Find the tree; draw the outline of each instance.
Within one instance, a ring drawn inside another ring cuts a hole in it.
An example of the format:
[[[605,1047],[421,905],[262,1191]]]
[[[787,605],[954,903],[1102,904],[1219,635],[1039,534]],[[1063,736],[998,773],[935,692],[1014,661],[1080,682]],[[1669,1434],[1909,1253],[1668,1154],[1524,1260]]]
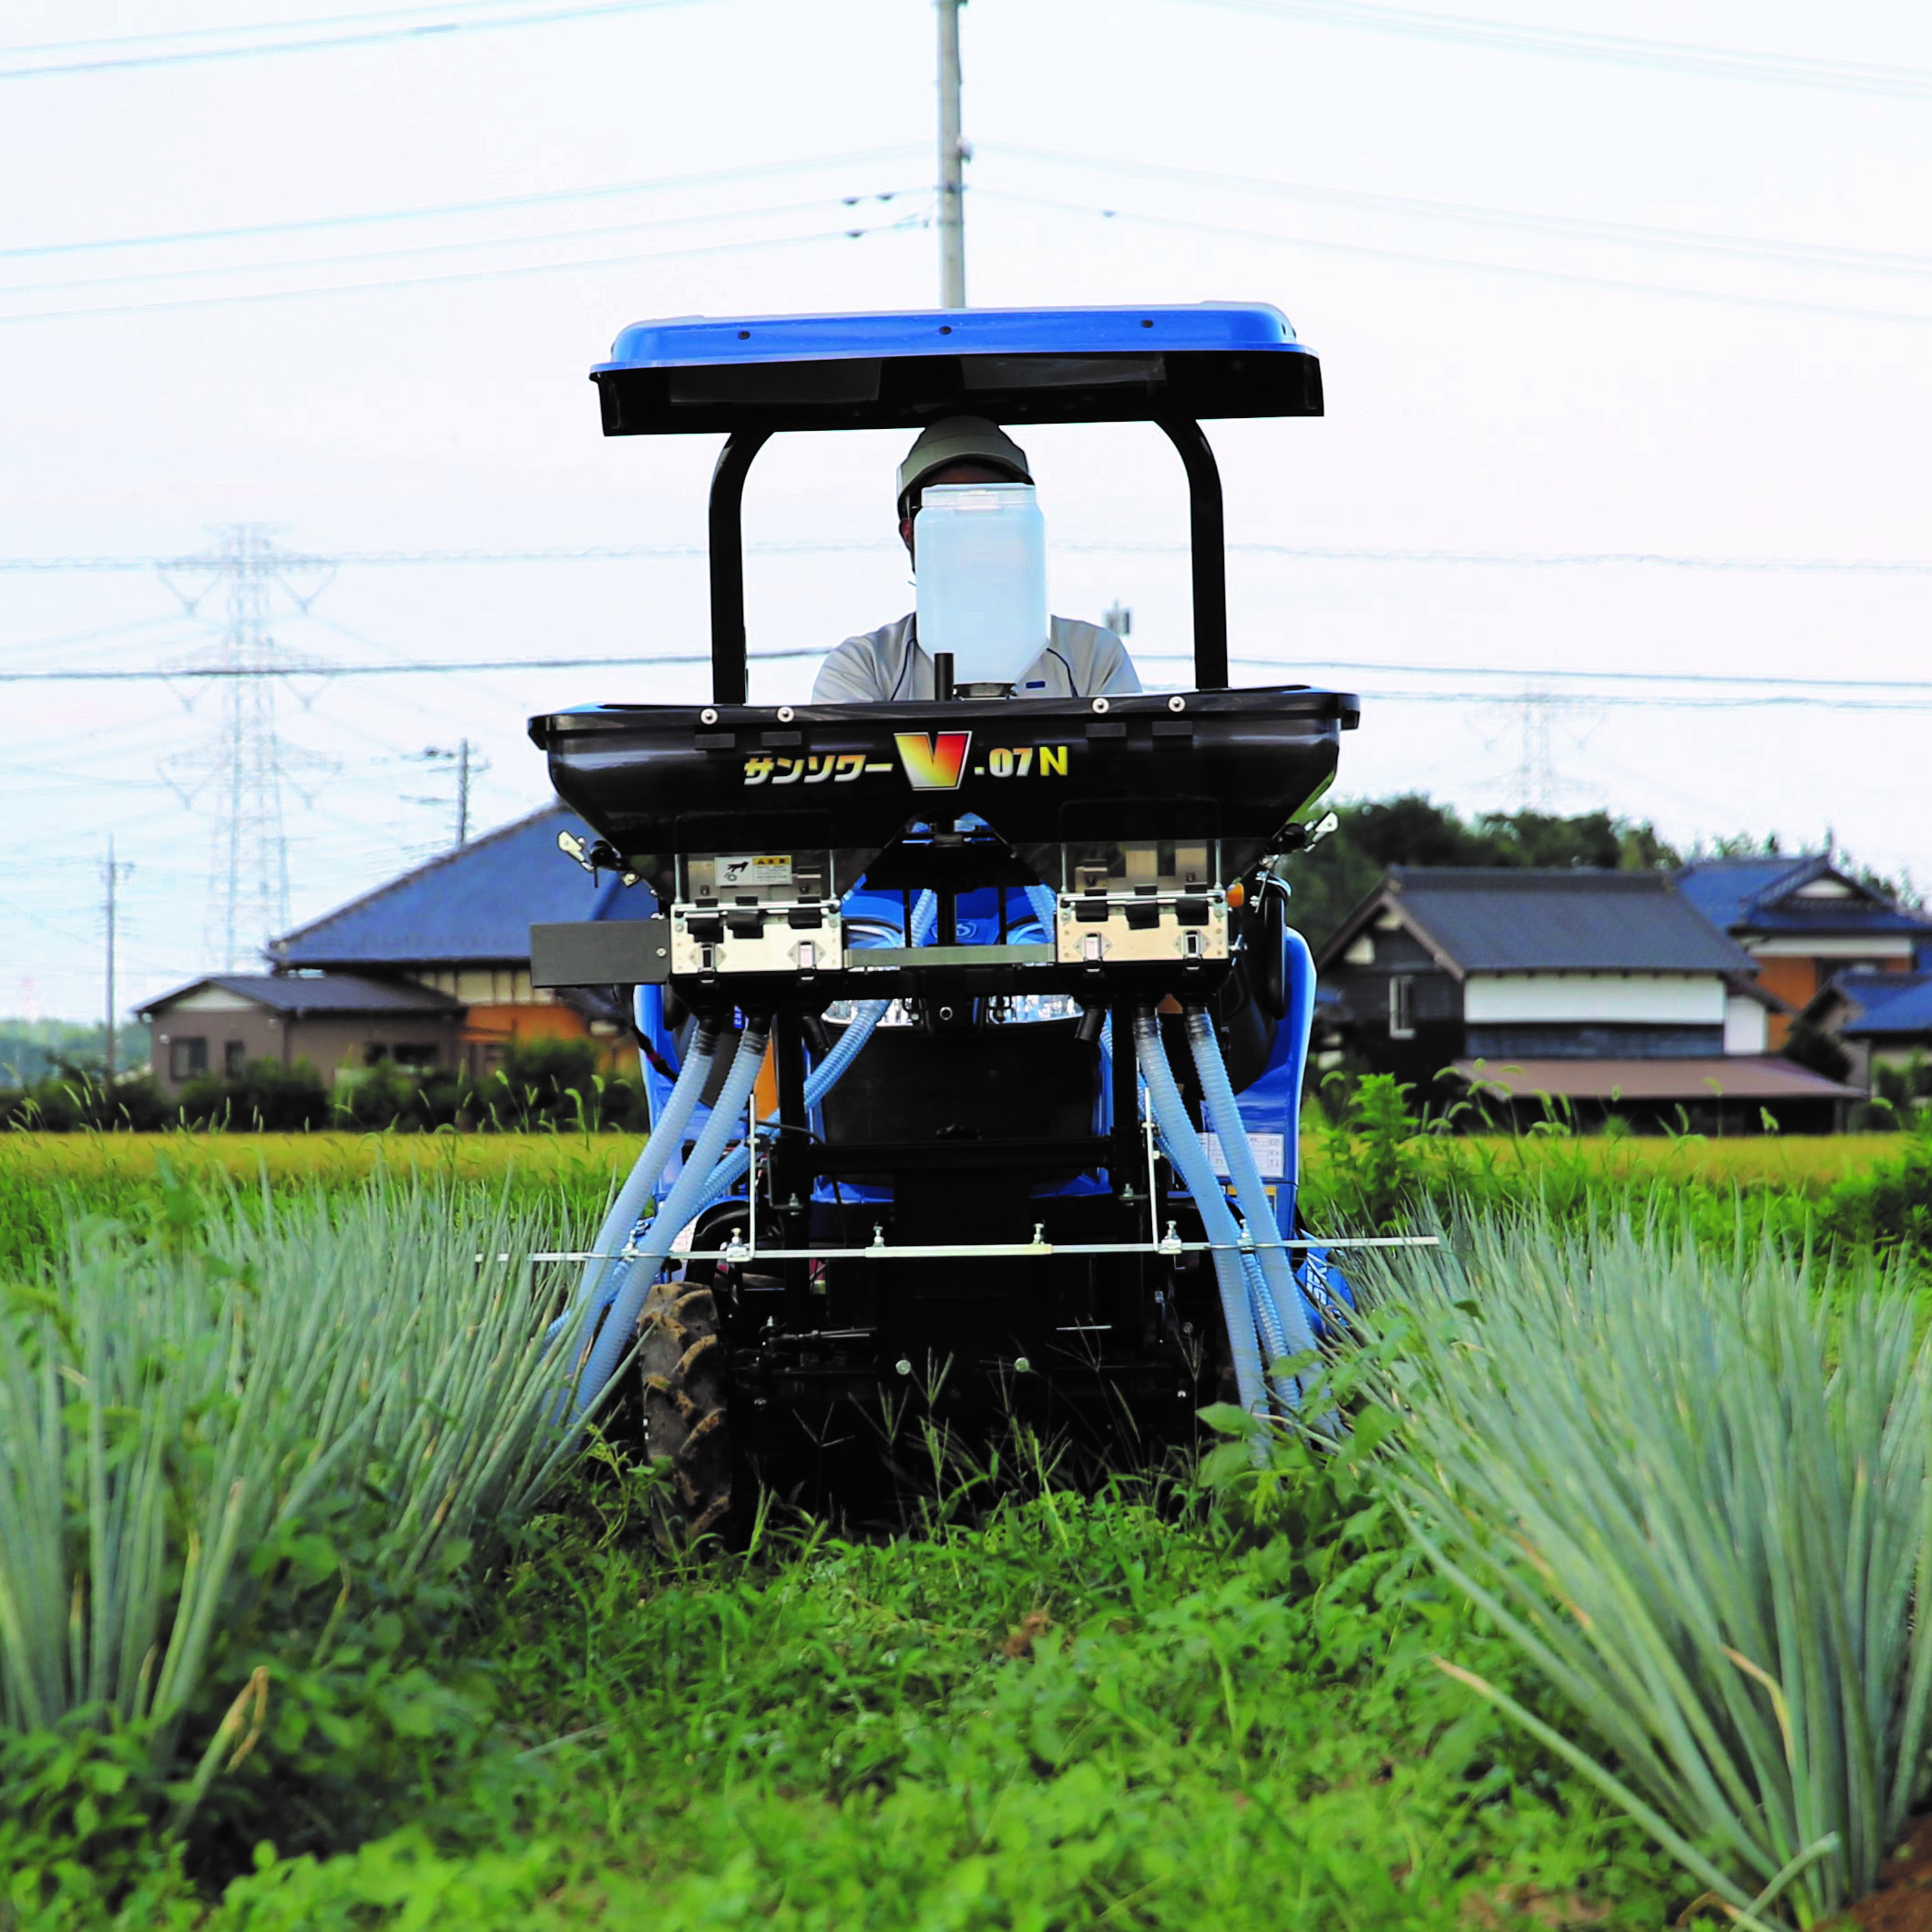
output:
[[[1411,793],[1337,806],[1338,829],[1314,850],[1291,861],[1288,876],[1293,890],[1290,915],[1312,946],[1318,946],[1337,928],[1349,911],[1374,889],[1387,866],[1551,868],[1586,867],[1634,871],[1669,869],[1682,861],[1650,822],[1623,821],[1600,811],[1568,818],[1541,813],[1486,813],[1467,821],[1452,806],[1439,805],[1423,794]]]

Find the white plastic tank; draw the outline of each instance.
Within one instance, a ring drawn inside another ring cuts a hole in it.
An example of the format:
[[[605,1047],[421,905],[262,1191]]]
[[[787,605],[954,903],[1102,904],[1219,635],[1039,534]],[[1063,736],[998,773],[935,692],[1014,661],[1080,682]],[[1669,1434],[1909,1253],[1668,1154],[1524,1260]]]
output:
[[[930,656],[951,652],[956,684],[1016,684],[1049,642],[1045,526],[1033,486],[1020,483],[938,485],[925,488],[915,526],[917,643]]]

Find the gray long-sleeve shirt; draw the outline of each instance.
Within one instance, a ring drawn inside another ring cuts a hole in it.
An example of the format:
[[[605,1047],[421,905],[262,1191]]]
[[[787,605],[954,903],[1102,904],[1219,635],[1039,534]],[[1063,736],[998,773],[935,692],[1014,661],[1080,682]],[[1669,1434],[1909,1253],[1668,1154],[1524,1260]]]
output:
[[[815,680],[811,700],[817,703],[854,703],[930,699],[935,694],[932,660],[915,636],[912,614],[879,629],[844,640],[829,654]],[[1109,630],[1085,621],[1051,618],[1048,646],[1015,685],[1016,697],[1087,695],[1139,692],[1142,687],[1121,639]]]

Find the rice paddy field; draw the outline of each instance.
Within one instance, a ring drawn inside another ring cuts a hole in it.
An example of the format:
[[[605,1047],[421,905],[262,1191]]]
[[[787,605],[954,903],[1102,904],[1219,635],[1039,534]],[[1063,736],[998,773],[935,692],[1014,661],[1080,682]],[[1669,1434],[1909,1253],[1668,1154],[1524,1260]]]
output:
[[[0,1133],[0,1268],[49,1250],[62,1224],[84,1214],[139,1218],[171,1187],[232,1189],[250,1196],[350,1195],[376,1180],[415,1181],[475,1198],[506,1199],[571,1229],[594,1222],[638,1150],[638,1138],[625,1134],[174,1133]],[[1397,1160],[1402,1190],[1436,1199],[1510,1203],[1547,1193],[1566,1201],[1635,1202],[1658,1195],[1696,1200],[1722,1211],[1736,1197],[1794,1227],[1840,1183],[1866,1174],[1899,1148],[1898,1135],[1622,1138],[1528,1135],[1406,1140]],[[1357,1179],[1364,1140],[1329,1133],[1307,1135],[1303,1153],[1312,1215],[1385,1205],[1361,1200]]]
[[[649,1532],[660,1477],[618,1431],[569,1439],[557,1423],[570,1369],[515,1257],[582,1238],[635,1148],[623,1137],[0,1137],[0,1929],[518,1927],[1318,1928],[1927,1927],[1932,1681],[1932,1355],[1924,1338],[1931,1165],[1918,1139],[1432,1141],[1368,1121],[1311,1138],[1311,1210],[1321,1224],[1433,1229],[1441,1245],[1360,1259],[1354,1326],[1314,1372],[1324,1427],[1204,1411],[1197,1442],[1152,1467],[1099,1471],[1017,1428],[992,1445],[923,1438],[901,1516],[863,1526],[808,1516],[768,1494],[733,1542],[667,1556]]]

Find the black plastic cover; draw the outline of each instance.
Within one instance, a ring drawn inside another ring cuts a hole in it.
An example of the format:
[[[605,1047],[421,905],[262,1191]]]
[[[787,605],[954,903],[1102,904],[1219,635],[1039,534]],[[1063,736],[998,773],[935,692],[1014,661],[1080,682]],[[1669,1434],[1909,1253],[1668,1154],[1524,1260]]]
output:
[[[1240,875],[1329,784],[1337,766],[1340,732],[1357,724],[1360,700],[1348,694],[1293,686],[1186,693],[1176,702],[1164,695],[783,707],[602,705],[536,717],[529,736],[547,751],[555,790],[665,897],[675,895],[671,859],[689,854],[830,854],[838,892],[911,822],[947,823],[971,813],[985,821],[1042,878],[1058,871],[1061,847],[1102,848],[1130,840],[1221,841],[1221,884]]]

